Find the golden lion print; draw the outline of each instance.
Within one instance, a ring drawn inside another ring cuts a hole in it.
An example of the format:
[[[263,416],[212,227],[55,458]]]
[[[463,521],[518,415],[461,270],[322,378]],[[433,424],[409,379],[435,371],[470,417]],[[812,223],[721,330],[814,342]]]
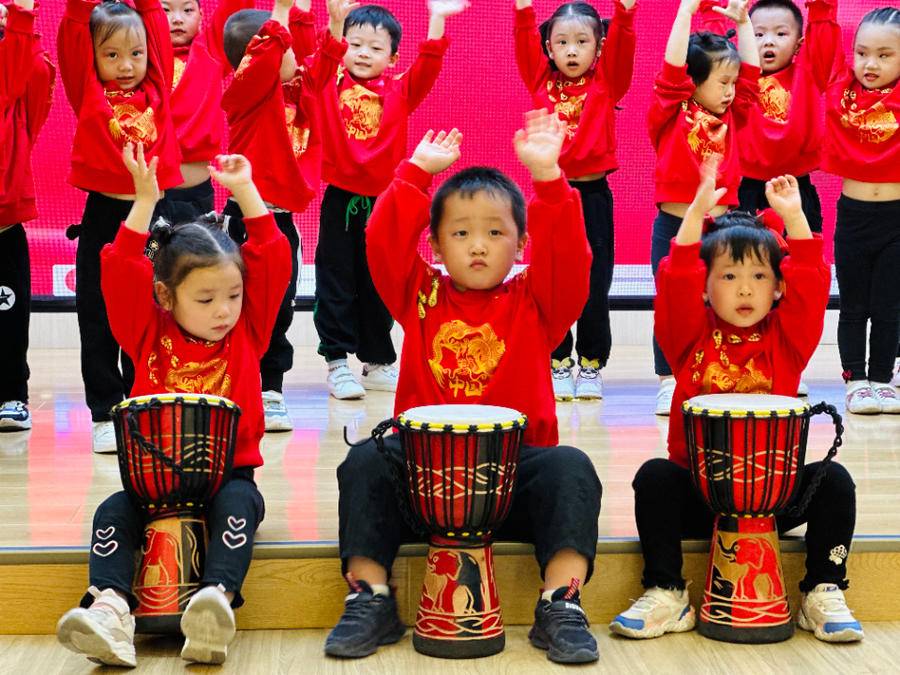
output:
[[[341,92],[340,103],[346,131],[349,137],[358,140],[366,140],[374,137],[379,133],[383,107],[381,97],[358,84]]]
[[[439,386],[451,389],[455,398],[461,390],[466,397],[482,396],[486,386],[505,352],[505,343],[499,339],[490,325],[486,323],[474,328],[459,320],[454,320],[442,325],[432,340],[432,357],[428,360],[433,374]],[[445,356],[449,356],[449,363],[444,366]]]
[[[158,135],[155,120],[155,115],[152,107],[148,107],[142,113],[132,104],[118,104],[112,106],[113,116],[109,122],[109,128],[112,138],[118,142],[130,141],[136,143],[153,144],[157,139]]]
[[[792,98],[791,93],[783,87],[776,77],[772,76],[758,78],[759,90],[759,100],[763,116],[773,121],[784,124],[788,122]]]
[[[294,106],[285,106],[285,114],[288,133],[291,141],[293,154],[298,160],[307,149],[310,135],[310,128],[308,124],[301,126],[295,125],[297,110]]]
[[[696,110],[692,117],[690,112],[686,111],[686,120],[691,126],[687,136],[687,141],[691,150],[703,159],[714,154],[724,154],[726,149],[725,144],[725,138],[727,130],[727,125],[717,117],[702,110]]]
[[[702,391],[706,393],[713,392],[756,393],[771,393],[772,380],[764,375],[756,366],[752,357],[744,367],[731,363],[725,365],[714,362],[707,366],[702,377]]]
[[[555,103],[554,110],[559,115],[560,119],[566,122],[567,127],[566,129],[567,137],[571,139],[575,134],[578,128],[586,97],[586,93],[575,96],[564,98]]]
[[[854,128],[858,129],[860,143],[866,143],[879,144],[887,141],[892,138],[900,126],[892,111],[888,110],[881,100],[870,108],[858,111],[856,102],[848,104],[848,99],[846,95],[842,101],[842,108],[841,123],[846,128]]]
[[[186,66],[186,62],[179,58],[174,58],[174,68],[172,86],[173,91],[178,85],[184,73]]]

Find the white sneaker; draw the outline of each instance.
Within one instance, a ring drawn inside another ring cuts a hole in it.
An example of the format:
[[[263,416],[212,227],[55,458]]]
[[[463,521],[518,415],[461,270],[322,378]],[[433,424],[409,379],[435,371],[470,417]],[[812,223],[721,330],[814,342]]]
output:
[[[327,381],[330,394],[335,398],[343,400],[352,399],[359,399],[365,397],[365,390],[350,370],[346,359],[338,359],[333,361],[328,362],[328,371]]]
[[[797,621],[800,628],[814,633],[817,639],[828,642],[847,642],[860,641],[865,637],[860,623],[856,620],[847,605],[843,593],[836,585],[823,583],[816,586],[812,591],[803,595]]]
[[[894,387],[900,388],[900,356],[895,361],[895,372],[892,378],[891,383]]]
[[[32,428],[32,421],[30,413],[27,406],[24,402],[15,400],[4,401],[0,407],[0,431],[20,431],[27,430]]]
[[[218,664],[224,663],[227,656],[227,647],[234,638],[236,627],[234,613],[226,596],[222,585],[205,587],[196,592],[187,605],[180,621],[180,628],[186,639],[180,656],[186,660],[199,663]]]
[[[651,638],[660,636],[668,632],[683,632],[693,630],[696,620],[695,611],[691,605],[687,589],[673,590],[654,587],[649,589],[624,612],[616,616],[608,627],[614,633],[633,638]]]
[[[392,364],[364,364],[362,374],[362,385],[367,390],[392,392],[396,392],[399,372],[396,366]]]
[[[106,589],[102,592],[92,585],[88,592],[96,598],[89,609],[76,608],[64,613],[57,625],[57,636],[60,643],[66,648],[74,652],[84,654],[90,661],[110,665],[136,667],[136,656],[133,642],[135,623],[127,602],[111,589]]]
[[[870,382],[875,397],[881,407],[881,412],[887,414],[900,414],[900,396],[892,385],[888,383]]]
[[[602,399],[602,380],[599,359],[589,360],[581,357],[579,372],[575,382],[575,398],[582,400],[591,400]]]
[[[554,396],[557,401],[571,401],[575,396],[575,385],[572,371],[574,366],[574,361],[568,357],[562,360],[551,359],[551,372]]]
[[[117,453],[116,436],[114,426],[112,421],[105,421],[103,422],[94,422],[92,434],[92,447],[94,453],[103,454]]]
[[[809,397],[809,386],[805,381],[801,380],[798,385],[797,392],[797,397]]]
[[[847,412],[857,414],[880,414],[882,411],[882,407],[869,382],[865,380],[855,380],[847,383],[846,396],[846,408]]]
[[[661,416],[669,416],[671,408],[676,382],[674,377],[669,377],[660,381],[659,388],[656,395],[656,401],[655,414]]]
[[[283,394],[273,390],[269,390],[262,393],[262,399],[265,421],[265,432],[272,432],[291,431],[293,426],[287,410]]]

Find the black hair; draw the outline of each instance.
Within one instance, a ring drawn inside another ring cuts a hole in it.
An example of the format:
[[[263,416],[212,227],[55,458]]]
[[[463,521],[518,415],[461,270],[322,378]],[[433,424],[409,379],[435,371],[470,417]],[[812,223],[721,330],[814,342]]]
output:
[[[734,30],[729,30],[725,36],[707,31],[696,32],[690,35],[686,61],[687,65],[687,72],[696,86],[702,85],[709,77],[714,67],[721,63],[735,63],[740,64],[740,57],[736,47],[729,39],[736,34]]]
[[[94,7],[90,14],[89,27],[94,46],[102,45],[120,30],[135,31],[146,35],[146,29],[140,14],[126,3],[115,0],[105,0]]]
[[[803,35],[803,24],[804,26],[803,16],[798,6],[791,0],[757,0],[749,11],[751,17],[756,10],[772,8],[779,9],[784,9],[790,12],[797,23],[799,35]]]
[[[862,25],[868,23],[879,25],[892,25],[896,28],[900,29],[900,9],[889,6],[874,9],[867,13],[861,20],[857,32]]]
[[[586,2],[580,1],[567,2],[559,6],[553,14],[545,21],[540,26],[541,45],[544,52],[550,61],[550,69],[557,70],[548,50],[546,44],[550,39],[553,27],[558,20],[572,18],[587,21],[591,26],[599,49],[602,40],[606,35],[610,20],[601,18],[595,8]]]
[[[344,36],[351,27],[358,26],[370,26],[375,29],[381,27],[387,31],[391,39],[391,56],[397,53],[402,35],[402,28],[396,17],[387,9],[378,5],[371,4],[360,6],[353,10],[347,15],[344,25]]]
[[[221,227],[214,213],[195,220],[173,226],[161,218],[152,228],[147,246],[148,256],[152,261],[154,269],[154,280],[162,282],[173,295],[175,290],[192,270],[230,262],[236,263],[243,276],[244,268],[239,247]]]
[[[223,46],[226,57],[233,69],[238,70],[248,45],[261,28],[271,17],[271,13],[263,10],[251,9],[244,9],[232,14],[225,23],[223,39]]]
[[[707,272],[711,270],[715,257],[724,253],[730,253],[732,260],[737,263],[749,257],[769,262],[778,280],[782,279],[780,263],[784,255],[774,234],[759,218],[745,211],[734,210],[717,217],[708,228],[702,239],[700,255],[707,268]]]
[[[472,198],[476,193],[484,192],[492,196],[507,199],[510,203],[513,219],[516,224],[518,234],[520,238],[526,233],[526,206],[524,196],[516,183],[496,168],[480,166],[475,166],[459,171],[444,182],[434,195],[431,206],[430,234],[437,239],[439,225],[443,217],[445,202],[452,195],[458,194],[461,198]]]

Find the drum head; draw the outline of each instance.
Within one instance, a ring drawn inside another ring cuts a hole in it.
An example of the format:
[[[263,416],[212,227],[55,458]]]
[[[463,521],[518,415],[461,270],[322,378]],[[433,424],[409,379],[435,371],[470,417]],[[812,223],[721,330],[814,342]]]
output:
[[[442,405],[423,406],[410,409],[400,414],[398,420],[401,425],[413,429],[421,429],[425,426],[447,430],[469,432],[473,426],[478,430],[492,431],[499,425],[502,430],[525,426],[526,418],[522,413],[510,408],[486,405],[446,404]]]
[[[130,405],[145,405],[155,401],[163,404],[172,403],[179,401],[189,404],[195,404],[203,402],[211,406],[222,406],[228,408],[237,408],[236,404],[227,398],[211,395],[204,395],[189,393],[161,393],[157,394],[146,395],[125,399],[113,408],[114,412],[118,410],[126,408]]]
[[[809,404],[798,398],[776,395],[750,394],[711,394],[692,397],[683,403],[683,411],[695,414],[705,414],[709,416],[718,417],[724,416],[726,412],[732,417],[741,417],[749,415],[759,416],[763,414],[767,416],[785,417],[804,414],[809,412],[811,408]]]

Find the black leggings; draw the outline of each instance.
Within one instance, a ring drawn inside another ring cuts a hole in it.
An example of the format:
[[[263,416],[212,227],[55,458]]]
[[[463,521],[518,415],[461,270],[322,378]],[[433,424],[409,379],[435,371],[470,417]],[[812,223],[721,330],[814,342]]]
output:
[[[28,381],[30,373],[27,361],[27,352],[29,340],[29,330],[31,287],[29,248],[23,224],[15,224],[0,232],[0,352],[3,356],[0,360],[0,404],[11,399],[28,403]]]
[[[683,219],[664,212],[660,210],[653,222],[651,244],[651,263],[652,271],[655,277],[659,265],[662,259],[669,255],[671,241],[676,235]],[[672,376],[672,371],[654,335],[652,343],[654,359],[654,369],[656,374],[660,376]]]
[[[816,189],[808,175],[796,176],[801,198],[802,209],[813,232],[821,233],[823,222],[820,200]],[[739,203],[739,209],[753,213],[770,207],[765,192],[766,181],[744,177],[740,184],[738,193]]]

